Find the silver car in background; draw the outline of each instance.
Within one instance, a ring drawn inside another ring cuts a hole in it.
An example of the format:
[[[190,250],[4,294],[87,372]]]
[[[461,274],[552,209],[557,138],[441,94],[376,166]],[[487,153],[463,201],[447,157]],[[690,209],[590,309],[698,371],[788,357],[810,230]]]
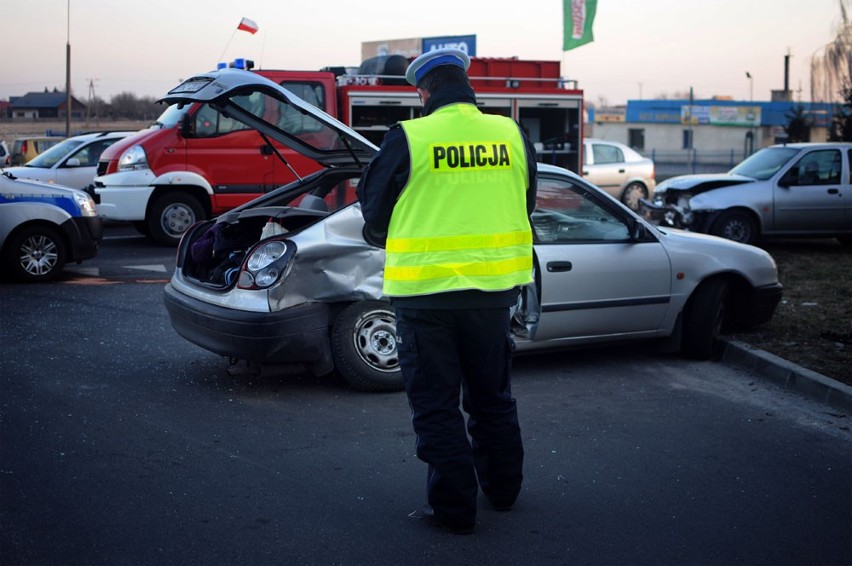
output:
[[[677,176],[666,180],[658,185],[652,202],[643,201],[643,209],[663,225],[716,235],[742,243],[756,243],[760,238],[782,236],[835,237],[846,243],[852,243],[852,143],[801,143],[771,146],[760,150],[743,161],[726,174]]]
[[[653,162],[625,144],[593,138],[585,138],[584,145],[582,175],[590,182],[622,202],[634,211],[639,209],[639,200],[651,196],[655,188],[655,167]]]
[[[261,134],[314,159],[325,167],[211,220],[193,225],[178,245],[176,269],[164,292],[164,302],[176,333],[203,348],[233,360],[246,360],[252,368],[295,366],[321,376],[336,371],[354,388],[372,391],[401,389],[403,384],[398,365],[393,307],[382,293],[384,250],[365,240],[363,219],[353,189],[376,147],[348,127],[274,83],[247,71],[225,69],[191,78],[164,97],[167,103],[205,102],[223,114],[254,127]],[[774,260],[765,251],[718,238],[656,228],[610,196],[564,168],[540,164],[536,209],[531,219],[534,233],[534,283],[525,287],[513,312],[512,330],[519,351],[528,352],[642,339],[659,339],[667,347],[698,359],[715,355],[719,334],[725,325],[749,326],[770,320],[782,294]],[[264,117],[285,115],[297,110],[303,117],[301,133]]]

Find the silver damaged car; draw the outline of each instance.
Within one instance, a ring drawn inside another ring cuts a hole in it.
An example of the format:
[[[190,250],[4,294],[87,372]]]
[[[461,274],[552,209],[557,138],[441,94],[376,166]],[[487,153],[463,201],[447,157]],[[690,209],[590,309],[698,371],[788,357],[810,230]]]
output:
[[[383,250],[365,241],[363,219],[354,193],[358,178],[377,148],[351,129],[272,82],[250,72],[226,69],[188,79],[164,98],[167,103],[207,102],[220,112],[257,129],[259,137],[270,138],[321,163],[323,168],[214,219],[190,227],[179,244],[176,270],[163,295],[173,328],[182,336],[205,349],[260,370],[268,366],[288,366],[322,375],[336,371],[356,389],[374,391],[401,389],[393,308],[382,294]],[[568,170],[542,164],[539,169],[538,206],[532,217],[535,243],[534,283],[524,288],[513,314],[514,338],[520,353],[654,338],[695,358],[709,358],[715,354],[720,332],[728,325],[750,326],[770,320],[783,293],[773,258],[761,249],[710,236],[657,228],[607,194]]]
[[[663,181],[656,188],[653,201],[640,200],[643,213],[663,225],[716,235],[750,245],[765,237],[835,237],[846,243],[852,243],[852,143],[798,143],[772,146],[760,150],[743,161],[726,174],[677,176]]]

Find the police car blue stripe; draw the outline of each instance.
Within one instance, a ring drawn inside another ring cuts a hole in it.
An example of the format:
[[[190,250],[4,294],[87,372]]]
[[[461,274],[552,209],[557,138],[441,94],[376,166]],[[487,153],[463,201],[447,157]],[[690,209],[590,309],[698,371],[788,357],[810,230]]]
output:
[[[80,208],[74,199],[69,197],[54,195],[33,194],[23,195],[16,195],[0,194],[0,204],[29,203],[39,203],[50,204],[62,209],[72,216],[81,216],[81,212]]]

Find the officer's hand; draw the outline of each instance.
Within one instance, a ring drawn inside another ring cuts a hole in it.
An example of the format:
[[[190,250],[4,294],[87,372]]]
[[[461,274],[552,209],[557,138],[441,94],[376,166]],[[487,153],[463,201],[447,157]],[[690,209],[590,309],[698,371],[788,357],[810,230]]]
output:
[[[365,224],[365,225],[362,231],[362,235],[367,242],[372,245],[381,248],[385,248],[387,236],[386,231],[380,231],[371,228]]]

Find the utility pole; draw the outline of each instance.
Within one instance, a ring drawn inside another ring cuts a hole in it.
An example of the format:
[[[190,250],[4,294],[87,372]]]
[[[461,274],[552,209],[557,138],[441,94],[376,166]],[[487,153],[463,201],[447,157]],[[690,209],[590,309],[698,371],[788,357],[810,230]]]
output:
[[[89,81],[88,100],[86,114],[86,128],[88,129],[89,125],[89,121],[93,107],[95,111],[94,113],[96,120],[96,122],[99,126],[99,115],[98,108],[94,106],[96,103],[96,98],[94,82],[100,79],[95,79],[89,78],[88,81]]]

